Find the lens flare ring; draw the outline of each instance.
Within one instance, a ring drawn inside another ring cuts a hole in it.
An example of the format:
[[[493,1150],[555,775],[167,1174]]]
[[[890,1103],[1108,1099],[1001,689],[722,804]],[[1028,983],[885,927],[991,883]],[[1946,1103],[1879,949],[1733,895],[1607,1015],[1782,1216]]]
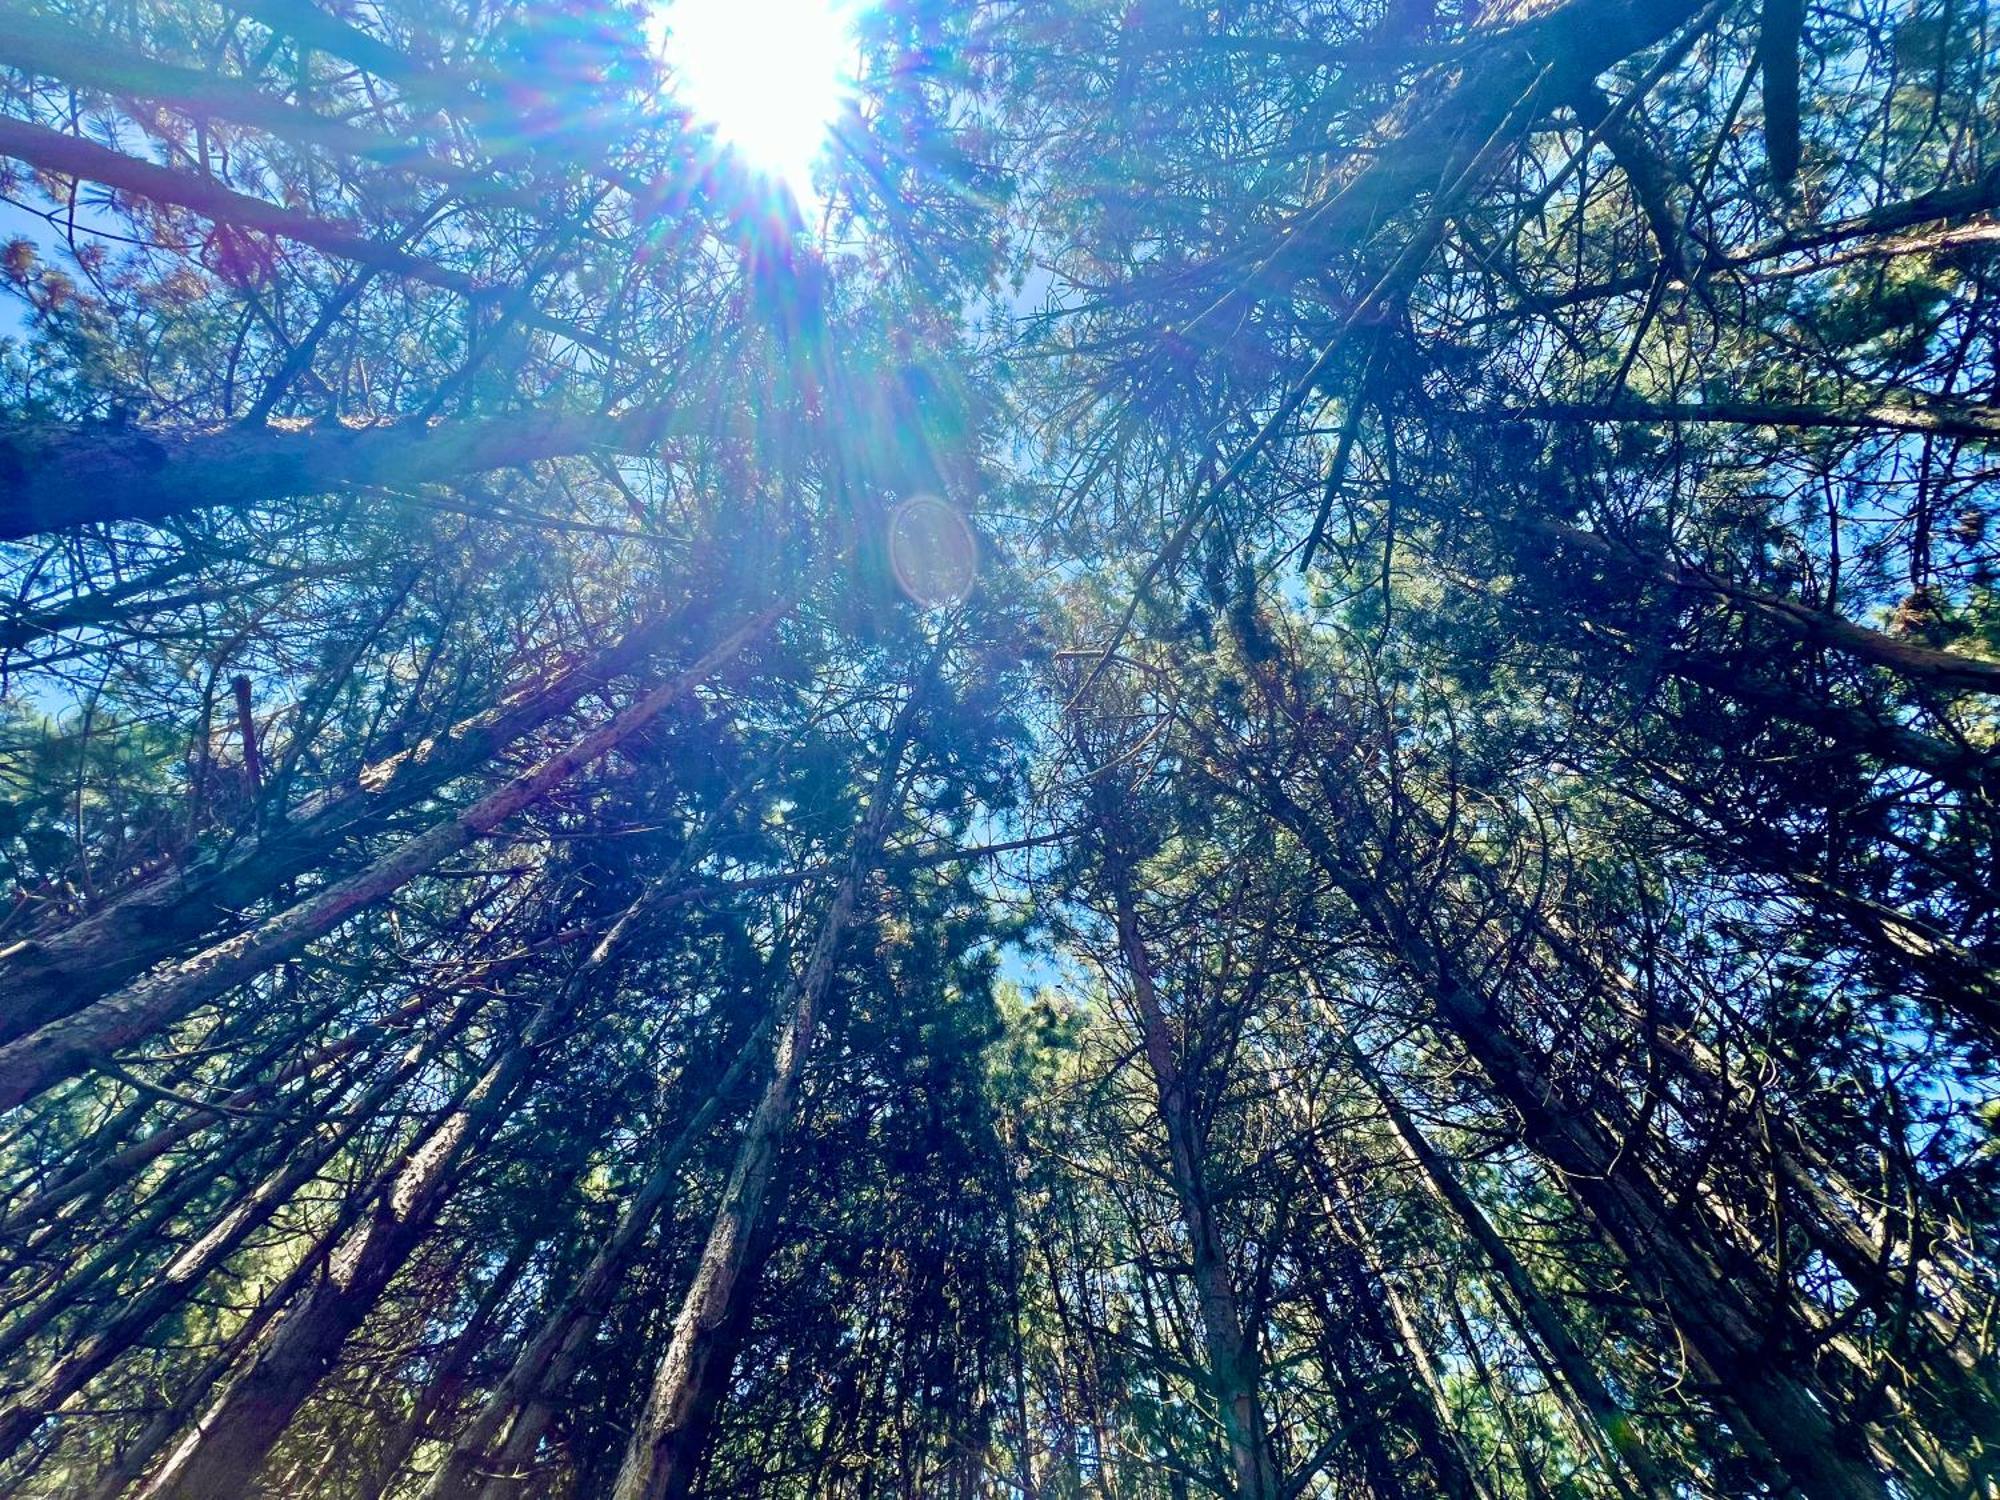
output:
[[[926,608],[947,608],[964,602],[972,592],[978,569],[978,547],[971,525],[957,509],[932,495],[915,495],[898,506],[889,520],[889,553],[891,568],[899,586],[914,602]]]

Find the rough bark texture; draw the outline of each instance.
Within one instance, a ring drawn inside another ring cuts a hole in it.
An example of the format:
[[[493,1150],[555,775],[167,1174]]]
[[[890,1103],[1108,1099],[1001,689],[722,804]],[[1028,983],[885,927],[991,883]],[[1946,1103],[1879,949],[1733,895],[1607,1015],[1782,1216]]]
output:
[[[804,968],[778,1009],[783,1016],[770,1076],[746,1129],[701,1257],[628,1444],[612,1493],[614,1500],[664,1500],[700,1455],[689,1451],[686,1436],[713,1397],[709,1387],[726,1373],[718,1368],[717,1353],[749,1249],[760,1230],[777,1155],[791,1128],[796,1093],[813,1041],[818,1009],[833,978],[839,948],[867,875],[873,869],[900,798],[901,764],[913,706],[905,705],[879,773],[870,808]]]
[[[483,471],[596,451],[645,454],[687,429],[677,411],[648,407],[616,415],[538,410],[493,417],[425,421],[409,418],[352,425],[336,422],[275,422],[259,426],[159,431],[109,424],[88,425],[16,420],[0,424],[0,540],[86,523],[156,520],[203,507],[256,505],[367,484],[422,485]],[[0,151],[7,150],[6,126],[0,123]]]
[[[620,1277],[675,1188],[683,1162],[748,1075],[767,1028],[761,1025],[742,1047],[713,1090],[662,1153],[611,1234],[519,1354],[433,1476],[425,1492],[427,1500],[463,1500],[487,1480],[486,1489],[505,1491],[536,1448],[581,1351],[594,1335]],[[493,1445],[504,1430],[505,1442],[494,1452]]]
[[[661,614],[642,621],[594,657],[547,678],[523,683],[492,706],[364,769],[353,783],[312,797],[287,816],[272,819],[212,866],[168,871],[118,895],[104,906],[57,930],[29,937],[0,950],[0,989],[5,998],[0,1043],[76,1011],[157,963],[182,953],[206,935],[233,925],[292,878],[325,865],[338,843],[377,831],[388,817],[489,761],[496,753],[628,671],[665,642],[679,616]]]
[[[207,1500],[245,1492],[272,1446],[432,1225],[463,1155],[487,1139],[520,1081],[549,1014],[544,1011],[530,1026],[530,1035],[514,1040],[445,1119],[409,1150],[393,1183],[376,1197],[369,1218],[353,1230],[328,1259],[325,1274],[302,1301],[285,1315],[252,1362],[242,1370],[145,1488],[144,1500]]]
[[[1152,965],[1139,928],[1127,872],[1121,867],[1113,875],[1119,945],[1141,1021],[1145,1056],[1155,1084],[1161,1121],[1168,1140],[1173,1187],[1190,1245],[1210,1384],[1222,1419],[1238,1494],[1244,1500],[1278,1500],[1282,1486],[1269,1446],[1257,1386],[1258,1358],[1245,1326],[1208,1186],[1204,1143],[1194,1120],[1171,1033],[1160,1005]]]
[[[66,1077],[88,1069],[100,1059],[301,951],[304,947],[473,842],[639,730],[728,661],[783,612],[774,608],[733,632],[688,670],[635,702],[608,723],[461,812],[398,846],[362,871],[265,920],[256,927],[0,1048],[0,1108],[12,1107]]]
[[[1691,1367],[1761,1452],[1779,1489],[1795,1482],[1830,1500],[1881,1500],[1887,1490],[1871,1462],[1834,1425],[1798,1370],[1768,1358],[1767,1316],[1753,1287],[1738,1286],[1703,1243],[1706,1237],[1661,1199],[1656,1188],[1595,1122],[1562,1102],[1560,1090],[1502,1021],[1493,1003],[1461,979],[1456,965],[1360,868],[1330,843],[1288,793],[1266,782],[1273,808],[1370,927],[1426,987],[1440,1026],[1456,1036],[1521,1123],[1523,1138],[1560,1176],[1618,1249],[1658,1307],[1667,1308],[1686,1343]]]

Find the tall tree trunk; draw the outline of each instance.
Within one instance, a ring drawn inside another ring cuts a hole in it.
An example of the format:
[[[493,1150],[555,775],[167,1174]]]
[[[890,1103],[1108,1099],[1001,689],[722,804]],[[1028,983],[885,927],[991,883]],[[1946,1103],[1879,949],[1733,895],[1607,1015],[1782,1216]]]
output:
[[[530,1265],[539,1242],[539,1221],[521,1234],[512,1253],[484,1290],[466,1322],[440,1356],[435,1369],[404,1419],[386,1437],[357,1493],[372,1500],[379,1500],[391,1492],[408,1456],[438,1416],[458,1399],[473,1361],[492,1336],[495,1317]]]
[[[429,984],[389,1015],[361,1026],[283,1066],[267,1078],[239,1084],[210,1106],[190,1105],[178,1116],[162,1123],[122,1148],[89,1165],[80,1164],[72,1173],[15,1206],[0,1223],[0,1239],[28,1229],[78,1199],[99,1198],[130,1179],[178,1145],[205,1130],[228,1122],[236,1112],[263,1113],[286,1085],[304,1079],[413,1024],[444,995],[494,981],[526,960],[527,955],[471,965],[471,972],[454,984]],[[260,1067],[251,1065],[237,1075],[254,1078]],[[111,1140],[121,1133],[109,1128],[100,1134]],[[141,1103],[149,1109],[158,1101],[142,1098]]]
[[[1611,1396],[1560,1314],[1418,1126],[1351,1037],[1337,1027],[1337,1041],[1354,1072],[1365,1081],[1387,1117],[1400,1148],[1421,1173],[1430,1189],[1475,1243],[1504,1284],[1551,1361],[1591,1419],[1590,1438],[1604,1460],[1623,1462],[1650,1500],[1670,1500],[1675,1490],[1650,1458],[1628,1415]]]
[[[1402,1354],[1413,1379],[1408,1380],[1409,1408],[1422,1446],[1445,1491],[1457,1500],[1487,1500],[1488,1492],[1474,1454],[1463,1439],[1423,1327],[1394,1282],[1383,1253],[1364,1221],[1350,1206],[1323,1194],[1332,1221],[1355,1248],[1362,1268],[1382,1294],[1376,1317],[1385,1309],[1388,1315],[1384,1333]]]
[[[426,1500],[465,1500],[488,1475],[494,1485],[504,1484],[531,1457],[554,1414],[554,1405],[595,1332],[621,1276],[676,1186],[684,1161],[746,1079],[770,1026],[768,1018],[751,1033],[713,1090],[660,1155],[611,1234],[517,1356],[503,1379],[491,1392],[468,1428],[460,1435],[425,1490]],[[505,1430],[506,1440],[489,1459],[488,1451]]]
[[[1173,1187],[1190,1245],[1203,1331],[1208,1382],[1215,1397],[1231,1459],[1237,1493],[1244,1500],[1280,1500],[1280,1477],[1268,1443],[1258,1388],[1258,1358],[1244,1324],[1225,1248],[1213,1213],[1207,1177],[1206,1144],[1193,1116],[1171,1033],[1160,1006],[1153,972],[1134,909],[1130,874],[1120,854],[1110,855],[1118,940],[1142,1026],[1145,1056],[1155,1084],[1160,1118],[1168,1140]]]
[[[188,1299],[376,1115],[380,1108],[485,1006],[483,994],[467,1002],[438,1035],[413,1046],[401,1063],[342,1111],[340,1124],[282,1152],[279,1168],[225,1210],[216,1223],[145,1284],[121,1297],[109,1321],[74,1340],[60,1358],[0,1409],[0,1458],[12,1452],[59,1404],[133,1347],[157,1322]],[[337,1094],[318,1111],[323,1121],[340,1101]]]
[[[0,1048],[0,1109],[15,1106],[64,1078],[87,1070],[108,1053],[146,1036],[284,960],[474,842],[643,728],[729,660],[790,607],[778,606],[735,629],[688,670],[637,700],[607,723],[460,812],[396,847],[359,873],[313,895],[246,932]]]
[[[613,1500],[661,1500],[686,1480],[686,1468],[700,1457],[687,1451],[686,1436],[698,1422],[711,1383],[721,1378],[717,1358],[720,1331],[729,1319],[747,1253],[760,1229],[777,1154],[790,1132],[796,1092],[812,1046],[818,1009],[833,979],[840,945],[865,880],[876,864],[901,798],[902,763],[919,694],[914,691],[899,713],[877,776],[869,809],[803,971],[776,1009],[784,1015],[769,1079],[746,1129],[702,1254],[629,1441],[612,1492]]]
[[[1425,935],[1359,861],[1334,846],[1294,799],[1270,777],[1258,777],[1268,807],[1299,837],[1307,853],[1356,909],[1366,926],[1405,964],[1427,993],[1437,1023],[1461,1041],[1501,1098],[1520,1120],[1525,1140],[1560,1176],[1622,1254],[1659,1308],[1670,1309],[1701,1382],[1737,1420],[1747,1447],[1772,1470],[1768,1478],[1780,1489],[1796,1484],[1830,1500],[1884,1500],[1884,1483],[1865,1453],[1855,1452],[1836,1421],[1837,1404],[1772,1355],[1767,1341],[1773,1308],[1762,1307],[1722,1269],[1693,1226],[1667,1204],[1633,1158],[1578,1111],[1563,1105],[1561,1091],[1503,1023],[1492,1001],[1468,985],[1444,950]]]
[[[640,622],[586,661],[517,685],[489,707],[364,768],[353,782],[310,797],[290,816],[265,822],[212,868],[173,871],[149,879],[60,930],[29,937],[0,951],[0,986],[6,990],[7,1008],[0,1020],[0,1043],[82,1008],[157,963],[180,954],[211,932],[227,930],[297,875],[323,867],[337,844],[377,833],[391,819],[454,780],[486,765],[496,754],[636,667],[667,642],[684,613],[656,614]]]
[[[245,1492],[270,1450],[392,1280],[431,1229],[464,1155],[486,1141],[523,1079],[529,1061],[557,1018],[553,1005],[543,1007],[522,1034],[513,1038],[446,1118],[409,1149],[393,1182],[375,1196],[369,1218],[351,1231],[329,1259],[325,1274],[301,1303],[288,1312],[249,1366],[240,1372],[143,1491],[146,1500],[204,1500]]]
[[[116,1456],[116,1461],[96,1477],[87,1500],[116,1500],[144,1474],[151,1461],[176,1438],[184,1435],[189,1420],[213,1388],[262,1337],[265,1330],[319,1274],[351,1227],[360,1209],[360,1202],[350,1202],[321,1230],[290,1271],[268,1290],[219,1350],[173,1388],[171,1400]]]

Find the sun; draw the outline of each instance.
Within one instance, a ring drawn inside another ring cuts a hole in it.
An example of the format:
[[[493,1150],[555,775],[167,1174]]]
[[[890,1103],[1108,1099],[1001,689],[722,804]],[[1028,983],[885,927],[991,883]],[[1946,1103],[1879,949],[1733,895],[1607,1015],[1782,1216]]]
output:
[[[669,0],[653,15],[673,88],[682,104],[752,170],[780,183],[802,201],[812,196],[813,167],[854,87],[856,41],[852,0]]]

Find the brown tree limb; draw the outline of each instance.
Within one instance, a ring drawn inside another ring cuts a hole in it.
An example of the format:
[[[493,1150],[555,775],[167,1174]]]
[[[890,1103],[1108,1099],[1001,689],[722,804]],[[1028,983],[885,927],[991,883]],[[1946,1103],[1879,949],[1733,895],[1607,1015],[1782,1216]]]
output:
[[[290,957],[471,844],[636,733],[726,663],[790,609],[789,603],[770,607],[728,634],[687,670],[634,702],[610,721],[458,813],[396,846],[357,874],[317,892],[242,933],[0,1048],[0,1109],[11,1108],[61,1080],[91,1068],[96,1059],[140,1039]]]
[[[253,505],[369,484],[424,485],[471,473],[596,451],[642,454],[691,428],[683,416],[654,406],[613,415],[537,410],[487,418],[420,422],[409,418],[368,423],[275,422],[259,426],[168,430],[115,425],[28,421],[0,422],[0,540],[74,525],[129,520],[152,521],[203,507]]]
[[[474,278],[370,236],[361,226],[324,220],[278,206],[199,177],[124,154],[82,138],[19,119],[0,117],[0,153],[50,174],[85,180],[158,203],[183,208],[214,222],[240,227],[311,247],[325,254],[477,298],[492,291]]]

